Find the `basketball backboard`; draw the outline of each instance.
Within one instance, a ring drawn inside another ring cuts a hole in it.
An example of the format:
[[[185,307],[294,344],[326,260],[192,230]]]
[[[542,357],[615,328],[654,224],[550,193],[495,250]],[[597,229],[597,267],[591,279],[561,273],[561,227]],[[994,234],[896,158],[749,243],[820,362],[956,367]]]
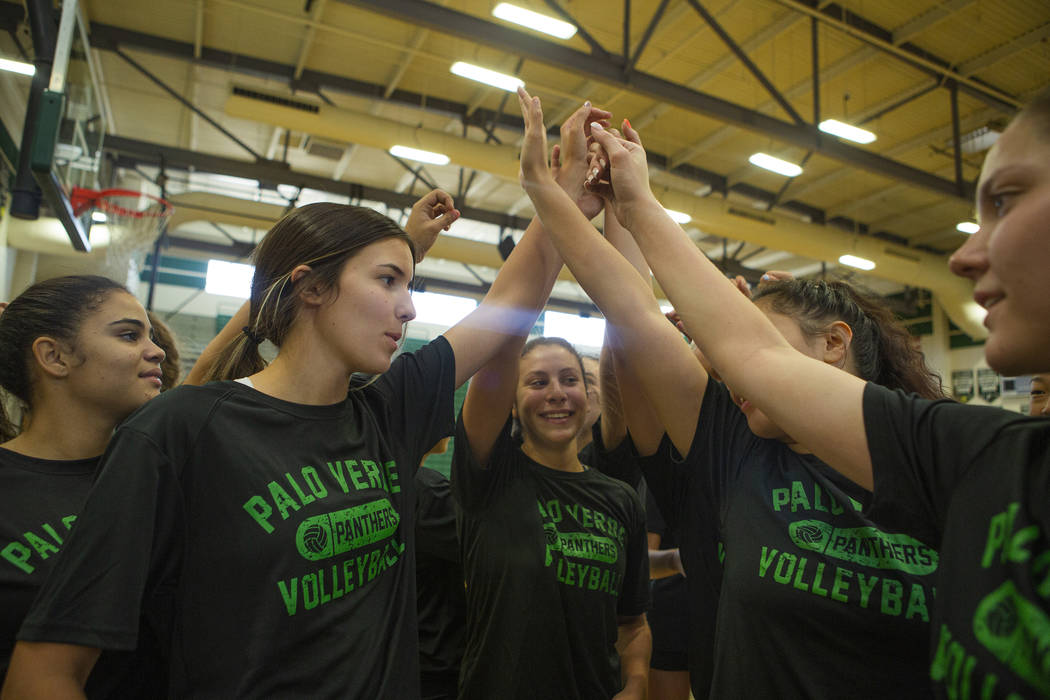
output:
[[[83,15],[76,0],[64,0],[50,83],[41,100],[36,131],[31,146],[31,168],[50,210],[62,223],[73,245],[77,250],[88,251],[91,247],[88,235],[91,213],[75,214],[69,200],[69,191],[75,186],[97,189],[102,143],[108,124],[100,95],[101,86],[89,43]]]

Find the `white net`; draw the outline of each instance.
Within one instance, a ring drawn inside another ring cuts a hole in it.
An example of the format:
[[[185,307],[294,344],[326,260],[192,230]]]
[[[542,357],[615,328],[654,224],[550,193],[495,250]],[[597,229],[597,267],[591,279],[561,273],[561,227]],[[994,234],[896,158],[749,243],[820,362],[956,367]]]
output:
[[[143,267],[146,256],[151,250],[172,210],[171,204],[143,195],[109,195],[99,198],[95,207],[106,214],[106,224],[109,234],[109,242],[105,249],[104,274],[133,288]]]

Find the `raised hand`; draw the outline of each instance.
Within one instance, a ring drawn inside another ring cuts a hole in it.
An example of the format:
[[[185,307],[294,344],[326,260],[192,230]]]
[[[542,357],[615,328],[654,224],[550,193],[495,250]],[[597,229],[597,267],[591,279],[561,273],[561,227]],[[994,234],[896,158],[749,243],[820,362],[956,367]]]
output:
[[[593,121],[607,127],[612,113],[592,106],[590,102],[586,102],[565,120],[560,129],[562,144],[554,146],[551,159],[553,172],[556,180],[576,203],[587,218],[592,219],[602,210],[603,202],[600,196],[587,190],[583,185],[588,171],[590,126]]]
[[[613,210],[618,220],[631,231],[634,227],[633,214],[636,207],[644,203],[657,203],[649,186],[646,157],[637,131],[633,129],[628,120],[623,120],[623,137],[618,137],[598,123],[591,124],[591,137],[602,148],[591,156],[590,169],[586,185],[592,191],[602,196]],[[601,176],[607,170],[607,180]]]
[[[435,189],[425,195],[414,204],[404,228],[416,245],[416,263],[420,262],[435,241],[441,230],[447,231],[453,222],[460,218],[460,213],[454,206],[454,201],[450,194],[440,189]]]
[[[522,186],[527,193],[551,184],[555,181],[547,163],[547,148],[546,131],[543,124],[543,115],[539,98],[530,96],[524,87],[519,86],[517,92],[525,126],[525,134],[522,142],[519,179]]]

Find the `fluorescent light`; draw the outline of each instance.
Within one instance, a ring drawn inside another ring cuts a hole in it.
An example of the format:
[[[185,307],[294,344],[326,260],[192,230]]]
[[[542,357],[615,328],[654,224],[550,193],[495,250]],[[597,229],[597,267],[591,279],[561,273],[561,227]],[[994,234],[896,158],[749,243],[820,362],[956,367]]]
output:
[[[210,259],[208,263],[205,289],[207,293],[241,298],[245,299],[250,298],[252,280],[254,273],[254,267],[250,265],[214,259]]]
[[[518,78],[484,68],[465,62],[455,62],[449,70],[454,74],[514,93],[519,86],[523,86],[524,82]]]
[[[665,210],[672,220],[681,225],[687,224],[692,220],[690,215],[670,209],[665,209]]]
[[[492,14],[496,17],[562,39],[567,39],[573,36],[577,31],[577,27],[570,23],[566,22],[507,3],[500,3],[493,10]]]
[[[28,76],[33,76],[36,70],[34,65],[27,63],[8,59],[0,58],[0,70],[17,73]]]
[[[416,313],[414,322],[425,323],[447,327],[455,325],[476,308],[478,304],[474,299],[445,294],[426,292],[414,292],[411,297]]]
[[[107,218],[105,214],[101,211],[96,210],[92,212],[91,219],[93,223],[101,224],[105,224],[107,222]]]
[[[971,221],[965,221],[957,224],[955,229],[958,231],[967,234],[974,234],[978,232],[980,228],[979,224]]]
[[[863,270],[873,270],[876,266],[874,262],[869,260],[848,254],[844,254],[838,258],[839,263]]]
[[[860,128],[834,119],[829,119],[821,122],[818,127],[821,131],[855,142],[863,144],[871,143],[876,139],[876,135],[872,132]]]
[[[545,336],[561,337],[573,344],[597,348],[601,347],[603,343],[605,330],[605,318],[585,317],[574,314],[569,314],[553,311],[545,311],[543,327]]]
[[[802,168],[795,164],[772,156],[764,153],[756,153],[749,157],[749,162],[757,166],[788,177],[795,177],[802,173]]]
[[[389,149],[389,153],[397,157],[437,165],[449,165],[450,159],[447,155],[413,148],[400,145],[395,145]]]

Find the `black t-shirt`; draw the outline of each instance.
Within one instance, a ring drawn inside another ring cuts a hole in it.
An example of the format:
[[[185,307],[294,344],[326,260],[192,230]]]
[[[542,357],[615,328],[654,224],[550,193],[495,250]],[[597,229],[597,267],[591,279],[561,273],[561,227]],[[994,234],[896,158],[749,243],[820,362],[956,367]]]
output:
[[[414,474],[424,452],[451,430],[454,370],[452,349],[442,337],[417,352],[400,356],[376,382],[332,406],[299,405],[276,399],[234,381],[176,388],[147,403],[119,428],[103,459],[101,473],[61,559],[21,629],[19,639],[72,643],[111,650],[135,647],[138,611],[144,593],[170,587],[174,595],[171,675],[174,694],[181,697],[347,697],[404,699],[418,696],[418,650],[415,601]]]
[[[66,461],[35,459],[0,447],[0,686],[5,677],[18,630],[45,580],[52,569],[92,485],[99,458]],[[89,698],[151,698],[162,694],[164,681],[159,650],[150,631],[146,629],[147,641],[137,652],[114,652],[103,654],[88,680],[85,691]]]
[[[463,569],[457,535],[455,509],[449,480],[433,469],[420,467],[415,477],[417,489],[417,521],[416,526],[417,566],[416,575],[421,678],[425,687],[430,681],[438,682],[450,681],[453,687],[458,677],[466,639],[466,606]]]
[[[498,439],[486,469],[475,461],[461,419],[456,432],[452,469],[453,490],[460,508],[460,538],[467,579],[468,637],[460,684],[460,700],[481,699],[609,700],[622,686],[616,642],[618,631],[618,617],[644,614],[648,598],[648,564],[643,507],[633,488],[594,469],[570,473],[544,467],[528,458],[510,436],[509,424]]]
[[[966,406],[947,401],[929,401],[869,384],[864,393],[864,416],[874,472],[876,502],[888,501],[919,522],[943,532],[938,600],[932,623],[932,663],[929,671],[939,698],[1001,698],[1050,696],[1050,420],[1026,417],[995,408]]]
[[[712,380],[707,387],[691,453],[681,460],[665,436],[660,460],[643,462],[646,479],[668,523],[679,533],[690,593],[698,608],[711,602],[696,590],[718,590],[712,697],[929,697],[925,655],[938,561],[935,531],[908,521],[897,509],[869,506],[870,494],[813,456],[797,454],[782,442],[755,437],[723,384]],[[718,575],[719,541],[725,547],[721,583],[702,579]]]

